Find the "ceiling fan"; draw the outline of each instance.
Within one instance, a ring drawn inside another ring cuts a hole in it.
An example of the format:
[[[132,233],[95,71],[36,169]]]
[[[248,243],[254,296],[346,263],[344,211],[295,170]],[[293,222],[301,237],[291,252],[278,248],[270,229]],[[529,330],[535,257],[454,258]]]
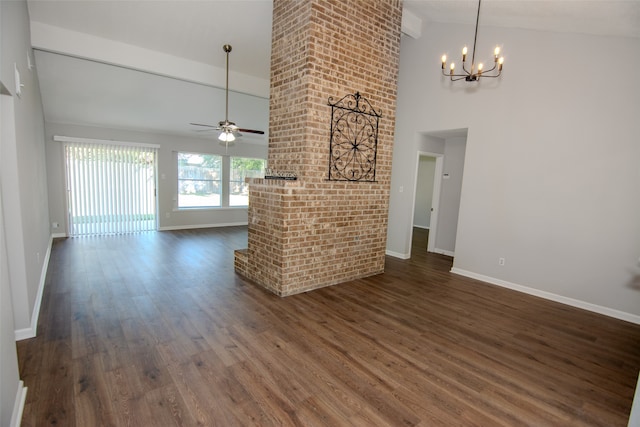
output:
[[[228,148],[229,145],[233,145],[236,138],[242,136],[241,132],[260,134],[264,134],[264,131],[240,128],[233,122],[229,121],[228,117],[229,103],[229,54],[232,49],[232,45],[224,44],[223,49],[226,54],[226,85],[225,92],[226,96],[225,109],[225,120],[219,122],[217,126],[206,124],[194,123],[190,123],[191,125],[209,128],[202,131],[221,131],[218,137],[220,144]]]

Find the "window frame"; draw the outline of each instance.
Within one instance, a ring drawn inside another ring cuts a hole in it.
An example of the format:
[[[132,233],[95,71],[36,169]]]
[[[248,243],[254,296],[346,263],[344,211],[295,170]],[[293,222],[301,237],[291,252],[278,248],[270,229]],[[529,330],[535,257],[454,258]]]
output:
[[[205,210],[225,210],[248,209],[248,200],[246,205],[231,205],[230,199],[231,193],[231,184],[239,181],[235,180],[231,181],[232,169],[232,158],[255,160],[260,160],[264,162],[263,172],[262,177],[264,177],[264,170],[267,166],[266,159],[259,157],[253,157],[238,155],[233,156],[210,153],[206,153],[194,151],[177,151],[175,156],[176,178],[176,194],[174,211]],[[216,206],[180,206],[180,173],[180,157],[184,154],[207,156],[212,156],[220,158],[221,162],[220,171],[220,180],[218,180],[220,187],[220,205]]]
[[[204,153],[189,151],[178,151],[176,157],[176,206],[177,210],[191,210],[214,209],[218,209],[223,207],[224,177],[224,156],[218,154],[208,153]],[[180,206],[180,187],[181,181],[191,181],[194,179],[182,178],[180,176],[181,164],[180,166],[181,155],[207,156],[219,158],[218,159],[220,163],[219,172],[220,178],[216,180],[215,179],[207,180],[206,181],[214,182],[218,183],[219,192],[218,193],[219,205],[212,205]]]

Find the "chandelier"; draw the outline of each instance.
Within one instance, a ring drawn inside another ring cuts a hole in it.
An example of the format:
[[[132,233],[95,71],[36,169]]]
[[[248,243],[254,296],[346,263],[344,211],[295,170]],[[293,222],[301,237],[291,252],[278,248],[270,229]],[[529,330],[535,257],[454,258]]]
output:
[[[462,72],[457,73],[455,67],[455,63],[451,62],[447,72],[447,58],[444,54],[441,59],[442,63],[442,74],[450,77],[451,81],[456,81],[464,79],[469,82],[478,81],[483,77],[495,78],[501,75],[504,59],[500,54],[500,47],[496,46],[494,53],[494,63],[491,69],[485,70],[483,63],[478,63],[476,66],[475,59],[478,26],[481,0],[478,0],[478,7],[471,63],[468,69],[466,63],[468,50],[466,45],[462,50]]]

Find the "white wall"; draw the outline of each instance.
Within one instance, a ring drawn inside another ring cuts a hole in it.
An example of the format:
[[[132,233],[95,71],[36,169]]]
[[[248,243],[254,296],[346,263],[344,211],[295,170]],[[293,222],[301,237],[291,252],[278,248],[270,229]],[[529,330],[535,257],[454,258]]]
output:
[[[445,139],[443,162],[443,175],[438,215],[438,224],[435,245],[434,249],[438,252],[450,254],[455,253],[457,229],[464,166],[464,162],[466,147],[466,137],[449,137]]]
[[[61,136],[156,144],[160,145],[158,160],[158,212],[160,229],[170,229],[204,227],[247,223],[247,208],[223,208],[180,210],[176,209],[177,185],[177,172],[176,151],[186,151],[224,155],[263,158],[267,158],[267,145],[247,142],[248,138],[244,140],[240,140],[225,153],[225,148],[218,143],[217,138],[205,139],[112,129],[51,123],[46,123],[46,143],[49,199],[49,214],[52,221],[60,224],[60,228],[50,230],[55,234],[66,234],[66,210],[63,143],[52,141],[55,135]]]
[[[0,425],[5,426],[10,425],[17,395],[20,387],[20,383],[16,350],[12,301],[11,283],[8,269],[9,263],[5,235],[5,224],[3,214],[3,193],[0,186]],[[4,127],[4,123],[0,120],[0,132]],[[2,153],[0,149],[0,163],[3,161]],[[11,97],[5,95],[1,95],[2,99]]]
[[[25,327],[29,324],[30,317],[26,261],[25,255],[24,228],[22,217],[22,207],[20,199],[20,185],[18,165],[18,145],[16,137],[15,96],[8,95],[2,95],[0,121],[2,121],[2,127],[0,137],[0,146],[2,167],[0,171],[3,211],[6,224],[10,224],[6,229],[4,238],[9,249],[7,256],[9,279],[12,289],[11,293],[14,316],[14,324],[19,324]]]
[[[640,68],[640,39],[601,37],[511,29],[481,28],[477,55],[489,58],[493,43],[502,44],[506,59],[503,78],[473,85],[463,82],[451,83],[441,76],[439,58],[445,52],[451,57],[474,35],[472,26],[429,24],[420,39],[402,38],[388,244],[389,253],[406,253],[410,244],[406,228],[410,221],[411,194],[415,179],[408,167],[420,146],[420,132],[468,128],[467,145],[456,244],[454,269],[506,285],[517,285],[549,297],[554,297],[634,321],[640,321],[639,257],[640,253],[640,144],[636,143],[640,128],[640,81],[618,74],[618,63],[625,71]],[[507,259],[504,266],[497,265],[500,257]]]
[[[416,194],[414,210],[414,218],[413,225],[422,228],[429,228],[431,221],[431,212],[433,193],[435,166],[436,162],[434,157],[420,156],[418,165]]]
[[[19,370],[16,352],[11,287],[8,269],[8,258],[5,234],[5,225],[3,209],[2,177],[0,173],[0,425],[10,425],[14,406],[19,387]],[[6,125],[5,121],[7,116],[3,104],[10,102],[10,92],[5,88],[0,79],[0,141],[1,143]],[[0,37],[2,34],[2,8],[0,4]],[[0,38],[0,69],[2,69],[2,47]],[[3,165],[3,151],[0,144],[0,165]]]
[[[36,70],[28,70],[27,56],[32,54],[29,37],[29,23],[26,1],[0,2],[0,89],[1,94],[0,135],[0,354],[0,425],[17,425],[24,402],[25,390],[19,378],[15,342],[16,330],[29,330],[33,328],[35,318],[33,314],[40,287],[49,241],[43,136],[43,115]],[[14,63],[19,70],[24,87],[21,98],[16,97],[15,86]]]
[[[28,69],[27,56],[33,57],[29,35],[29,20],[26,1],[0,2],[2,8],[2,62],[0,70],[0,78],[11,94],[15,96],[14,67],[16,63],[24,86],[21,97],[13,96],[14,124],[15,136],[14,141],[3,141],[3,147],[9,155],[3,159],[2,170],[6,169],[11,181],[11,188],[3,189],[6,227],[12,234],[6,233],[10,266],[14,271],[10,268],[12,284],[13,307],[16,330],[33,329],[33,313],[42,280],[42,273],[50,240],[44,147],[44,125],[42,107],[36,69]],[[13,282],[14,277],[20,277],[19,281]]]

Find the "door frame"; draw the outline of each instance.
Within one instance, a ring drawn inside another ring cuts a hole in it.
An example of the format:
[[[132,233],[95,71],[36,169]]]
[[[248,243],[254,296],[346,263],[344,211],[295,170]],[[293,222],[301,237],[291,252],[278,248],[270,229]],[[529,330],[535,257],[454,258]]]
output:
[[[159,227],[158,176],[158,166],[160,145],[156,144],[111,140],[96,139],[79,137],[73,137],[54,135],[53,140],[61,143],[61,160],[63,164],[64,178],[65,205],[66,237],[72,237],[71,228],[72,221],[71,219],[70,200],[71,184],[69,181],[69,168],[66,150],[67,145],[75,143],[96,144],[101,144],[113,146],[136,147],[144,147],[154,149],[153,164],[153,185],[154,227],[154,231],[158,231]]]
[[[415,207],[418,184],[418,173],[421,157],[428,157],[435,158],[436,163],[435,166],[433,185],[431,213],[427,247],[427,252],[434,252],[437,233],[437,228],[438,220],[443,168],[444,154],[440,153],[427,152],[423,151],[417,151],[414,177],[413,196],[412,201],[411,218],[410,237],[409,241],[412,241],[413,235],[413,227],[415,212]]]

